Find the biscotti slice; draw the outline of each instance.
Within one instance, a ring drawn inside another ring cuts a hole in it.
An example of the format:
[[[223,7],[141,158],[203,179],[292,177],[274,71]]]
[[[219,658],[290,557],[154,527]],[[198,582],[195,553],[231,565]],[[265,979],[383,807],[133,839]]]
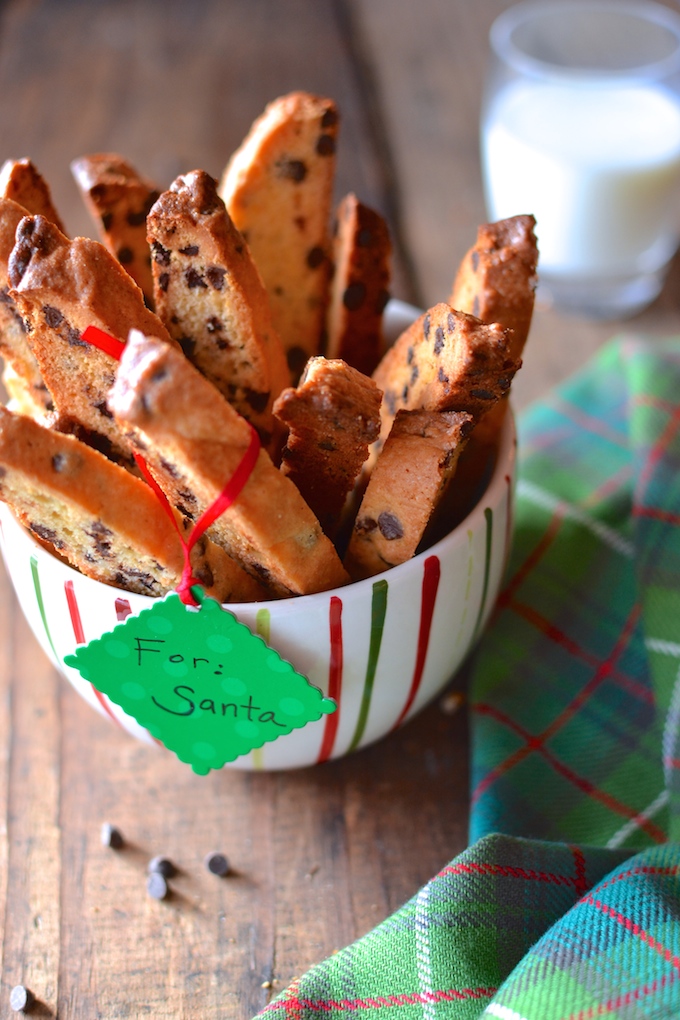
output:
[[[111,585],[142,594],[158,596],[177,587],[182,576],[183,550],[173,523],[148,485],[73,437],[49,430],[27,417],[19,416],[0,406],[0,498],[9,505],[19,520],[41,541],[48,544],[84,574]],[[238,584],[251,593],[252,581],[234,563],[224,571],[224,554],[204,543],[192,558],[195,576],[204,583],[208,593],[221,601],[231,599]]]
[[[280,395],[274,406],[275,413],[289,428],[288,439],[283,451],[281,469],[295,484],[329,536],[335,535],[346,500],[368,456],[369,447],[379,436],[381,392],[372,380],[341,360],[318,357],[309,360],[297,389],[289,388]]]
[[[124,343],[131,328],[145,329],[169,343],[173,343],[159,319],[145,306],[142,292],[102,244],[86,238],[70,240],[42,216],[22,218],[17,228],[16,242],[9,261],[10,293],[26,324],[28,339],[59,416],[59,429],[73,432],[108,456],[127,464],[132,464],[131,453],[106,406],[106,395],[113,382],[116,362],[113,357],[82,339],[82,332],[92,324]]]
[[[391,275],[391,244],[387,224],[380,214],[359,201],[354,194],[348,194],[341,202],[337,211],[333,243],[333,275],[331,283],[326,329],[326,357],[334,359],[340,358],[366,375],[371,375],[385,352],[385,340],[383,330],[383,311],[388,300]]]
[[[327,301],[330,265],[329,235],[333,193],[338,112],[334,101],[299,91],[283,96],[268,105],[228,164],[221,179],[220,192],[232,220],[245,237],[269,295],[275,327],[283,342],[294,385],[309,357],[320,353]]]
[[[373,469],[356,518],[345,559],[345,565],[353,580],[371,576],[408,560],[415,554],[427,526],[455,471],[457,461],[473,426],[472,416],[466,413],[417,410],[410,411],[400,410]]]
[[[383,358],[372,377],[383,393],[381,441],[386,438],[395,415],[399,409],[454,410],[467,412],[477,420],[509,389],[513,376],[522,362],[511,353],[511,333],[498,324],[485,324],[474,317],[452,309],[448,304],[440,303],[429,310],[404,331]]]
[[[160,193],[153,183],[141,175],[127,160],[115,153],[96,153],[79,157],[71,162],[71,171],[85,202],[100,232],[101,240],[141,289],[148,306],[153,308],[153,285],[149,247],[146,237],[146,215]]]
[[[124,351],[108,403],[118,423],[144,457],[159,486],[181,512],[195,519],[221,495],[251,446],[254,430],[178,350],[133,330]],[[275,467],[268,454],[260,448],[252,470],[235,500],[205,533],[229,552],[244,568],[277,595],[303,594],[334,588],[348,580],[335,549],[293,483]]]
[[[213,178],[200,169],[177,178],[155,203],[148,216],[148,239],[152,249],[156,311],[171,335],[177,340],[189,359],[257,430],[265,447],[271,448],[277,428],[272,412],[273,400],[290,381],[282,343],[274,328],[267,294],[244,239],[231,221]]]
[[[7,159],[0,169],[0,197],[10,199],[23,207],[29,214],[43,216],[55,224],[62,233],[66,232],[61,219],[53,203],[49,186],[30,159],[24,158],[17,160]]]
[[[485,323],[498,323],[511,330],[511,356],[521,357],[528,334],[532,318],[537,277],[538,248],[534,230],[536,222],[532,215],[520,215],[478,227],[476,244],[466,253],[457,272],[448,302],[453,308],[473,315]]]
[[[6,366],[3,378],[8,389],[14,388],[13,397],[18,398],[18,390],[22,390],[21,401],[23,412],[30,412],[31,408],[37,418],[54,409],[52,399],[42,376],[36,360],[28,344],[24,323],[9,292],[8,264],[14,245],[17,226],[28,211],[10,198],[0,198],[0,353]]]

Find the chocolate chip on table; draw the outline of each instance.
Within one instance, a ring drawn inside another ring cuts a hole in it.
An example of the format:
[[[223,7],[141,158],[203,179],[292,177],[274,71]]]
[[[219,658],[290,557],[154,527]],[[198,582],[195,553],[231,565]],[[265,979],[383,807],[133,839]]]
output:
[[[102,824],[101,831],[101,841],[103,845],[116,849],[121,849],[124,843],[123,836],[119,829],[110,823],[107,822]]]
[[[226,856],[220,852],[210,852],[204,859],[205,866],[211,873],[221,877],[226,876],[230,869],[229,862]]]
[[[28,1012],[35,1003],[35,997],[31,991],[26,987],[22,985],[18,985],[13,987],[10,993],[10,1006],[13,1011],[18,1012]]]
[[[157,855],[150,860],[147,867],[148,873],[157,873],[161,875],[165,878],[172,878],[177,872],[177,868],[169,858],[162,855]]]
[[[149,874],[147,878],[146,885],[147,892],[150,897],[159,900],[165,899],[168,895],[169,889],[166,879],[160,872],[155,871]]]

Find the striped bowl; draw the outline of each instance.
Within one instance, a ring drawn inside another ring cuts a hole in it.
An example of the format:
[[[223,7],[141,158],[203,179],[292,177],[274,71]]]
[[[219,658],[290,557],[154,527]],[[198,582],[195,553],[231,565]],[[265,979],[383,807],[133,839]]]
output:
[[[447,684],[479,636],[497,596],[509,548],[515,460],[515,431],[512,416],[507,414],[498,460],[486,492],[467,518],[441,540],[411,560],[380,575],[329,592],[264,603],[228,605],[237,618],[261,636],[313,684],[337,701],[338,710],[237,759],[230,766],[245,769],[282,769],[306,766],[341,756],[381,738],[420,710]],[[0,502],[0,536],[5,563],[23,611],[39,643],[55,665],[85,699],[129,733],[149,743],[155,743],[143,728],[63,661],[78,645],[103,635],[131,612],[137,613],[151,604],[152,598],[123,591],[84,576],[41,548]]]

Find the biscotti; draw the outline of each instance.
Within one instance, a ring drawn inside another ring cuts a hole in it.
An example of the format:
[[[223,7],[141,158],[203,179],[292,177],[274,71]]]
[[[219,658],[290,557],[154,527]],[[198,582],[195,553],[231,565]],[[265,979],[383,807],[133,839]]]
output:
[[[149,246],[146,237],[146,215],[160,193],[152,182],[141,175],[127,160],[115,153],[96,153],[79,157],[71,162],[71,171],[105,245],[141,289],[149,307],[153,307],[153,286]]]
[[[486,323],[499,323],[511,331],[511,355],[520,358],[529,330],[533,313],[538,255],[537,242],[534,230],[536,223],[534,216],[521,215],[479,226],[475,245],[466,253],[457,272],[448,303],[458,310],[469,313]]]
[[[16,160],[7,159],[0,169],[0,197],[10,199],[24,208],[28,214],[43,216],[55,224],[62,233],[66,233],[63,223],[53,203],[49,185],[30,159],[24,158]]]
[[[177,178],[152,207],[147,220],[148,238],[153,256],[155,310],[170,333],[201,372],[257,430],[265,447],[280,446],[272,410],[273,401],[290,380],[282,343],[274,328],[267,293],[245,242],[228,215],[213,178],[204,171],[197,170]]]
[[[371,375],[385,352],[386,347],[383,329],[383,312],[388,300],[391,274],[391,243],[386,222],[379,213],[360,202],[354,194],[348,194],[340,203],[337,211],[333,240],[333,272],[327,318],[326,356],[331,359],[341,359],[366,375]]]
[[[404,331],[381,361],[372,378],[383,392],[381,441],[386,438],[395,415],[399,409],[454,410],[467,412],[477,420],[507,392],[521,361],[511,354],[511,333],[497,324],[484,324],[474,317],[455,310],[445,303],[439,303],[429,310]]]
[[[29,413],[38,418],[54,409],[52,399],[28,342],[23,319],[9,293],[8,264],[14,246],[17,226],[27,213],[26,209],[9,198],[0,198],[0,354],[5,362],[3,382],[13,398],[19,402],[23,413]]]
[[[220,193],[237,228],[243,233],[270,297],[274,325],[284,344],[293,383],[297,381],[308,358],[320,353],[327,301],[330,266],[329,237],[335,169],[338,110],[333,100],[295,91],[270,103],[226,166],[220,184]]]
[[[467,413],[418,410],[409,411],[399,410],[372,472],[357,515],[344,563],[352,579],[356,580],[379,573],[411,558],[415,553],[436,508],[455,471],[457,461],[473,426],[473,418]]]
[[[16,242],[9,261],[10,294],[24,319],[29,343],[50,392],[62,430],[72,431],[105,454],[126,463],[131,463],[131,454],[106,405],[106,395],[113,381],[116,364],[115,359],[82,339],[82,332],[92,324],[124,343],[131,328],[145,329],[172,343],[160,320],[145,306],[141,291],[102,244],[86,238],[70,240],[42,216],[22,218],[17,228]]]
[[[274,406],[275,413],[290,429],[283,453],[281,469],[295,484],[329,536],[335,535],[346,500],[368,455],[369,445],[377,439],[380,429],[380,406],[382,394],[373,381],[341,360],[318,357],[309,361],[297,388],[287,388],[279,397]]]
[[[254,430],[177,349],[133,330],[123,353],[108,405],[130,442],[140,451],[156,480],[173,505],[194,520],[219,497],[252,446]],[[260,448],[251,471],[236,500],[214,521],[206,534],[230,553],[248,572],[263,582],[274,595],[297,595],[330,589],[348,581],[336,550],[293,483],[275,467],[267,453]]]
[[[17,517],[36,537],[53,548],[87,576],[137,593],[158,596],[176,587],[182,575],[183,553],[176,529],[149,486],[71,436],[46,429],[29,418],[17,415],[0,406],[0,499],[8,503]],[[191,565],[212,596],[222,600],[233,597],[234,581],[241,573],[235,564],[231,578],[224,573],[224,555],[211,556],[206,544],[197,549]],[[251,592],[251,580],[245,577],[245,587]]]

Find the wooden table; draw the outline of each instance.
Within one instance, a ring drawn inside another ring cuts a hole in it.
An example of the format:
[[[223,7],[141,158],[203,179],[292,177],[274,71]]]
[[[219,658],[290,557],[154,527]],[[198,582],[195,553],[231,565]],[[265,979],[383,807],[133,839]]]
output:
[[[466,712],[447,714],[435,703],[400,732],[344,760],[290,774],[251,774],[230,770],[201,779],[165,751],[145,748],[98,716],[56,675],[28,631],[3,573],[0,621],[0,935],[2,939],[1,1015],[8,1015],[9,989],[22,981],[39,996],[34,1015],[89,1020],[94,1017],[221,1018],[248,1019],[293,977],[379,923],[466,845],[468,772]],[[6,0],[0,7],[0,158],[30,156],[49,181],[69,232],[94,235],[68,170],[71,158],[92,151],[119,151],[164,187],[179,173],[199,166],[217,176],[265,102],[295,87],[335,97],[342,113],[337,196],[350,190],[388,216],[396,249],[394,295],[424,306],[446,298],[458,261],[484,220],[477,145],[477,124],[488,27],[506,0],[100,0]],[[629,323],[595,323],[563,318],[539,306],[523,368],[514,387],[519,408],[580,364],[611,334],[626,328],[660,334],[678,330],[679,268],[674,268],[665,292],[653,308]],[[145,863],[161,852],[181,866],[171,899],[159,903],[145,895]],[[205,870],[202,857],[217,848],[229,854],[235,874],[219,880]],[[119,853],[100,845],[100,825],[106,820],[120,826],[127,840]]]

